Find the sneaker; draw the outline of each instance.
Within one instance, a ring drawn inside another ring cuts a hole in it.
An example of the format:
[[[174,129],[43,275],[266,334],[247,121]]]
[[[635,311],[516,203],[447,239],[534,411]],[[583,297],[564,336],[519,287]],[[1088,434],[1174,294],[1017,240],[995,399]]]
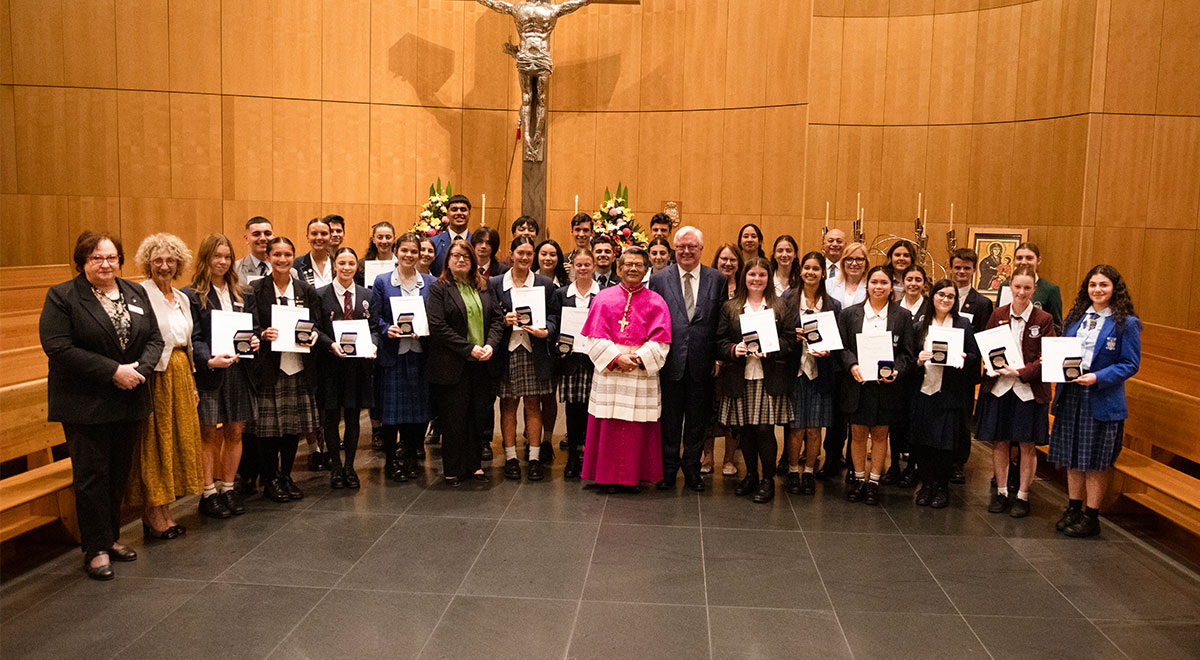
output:
[[[1028,501],[1019,498],[1015,498],[1011,506],[1009,513],[1010,517],[1015,518],[1022,518],[1028,516],[1030,512],[1030,505]]]
[[[1011,505],[1011,501],[1007,495],[1002,495],[998,493],[993,493],[987,510],[990,513],[1003,513],[1007,511]]]
[[[232,516],[232,514],[225,504],[219,494],[214,494],[202,497],[199,503],[199,513],[213,518],[222,519],[226,519]]]

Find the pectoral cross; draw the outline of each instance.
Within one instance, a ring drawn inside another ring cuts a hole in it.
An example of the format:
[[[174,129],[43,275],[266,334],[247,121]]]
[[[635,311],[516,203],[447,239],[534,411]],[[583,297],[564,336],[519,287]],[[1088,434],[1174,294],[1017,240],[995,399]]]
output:
[[[627,326],[631,323],[623,316],[618,323],[621,327],[621,333],[624,334],[627,330]]]

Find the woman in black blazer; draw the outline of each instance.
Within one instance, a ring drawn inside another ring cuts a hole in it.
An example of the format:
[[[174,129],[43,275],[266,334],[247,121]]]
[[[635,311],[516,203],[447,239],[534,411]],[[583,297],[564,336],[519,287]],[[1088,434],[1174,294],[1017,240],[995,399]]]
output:
[[[867,297],[863,302],[844,309],[838,319],[845,349],[842,354],[843,366],[852,376],[841,380],[842,406],[850,421],[852,434],[851,447],[855,472],[847,487],[847,499],[853,502],[864,501],[871,506],[879,504],[879,484],[888,455],[888,433],[891,422],[904,413],[901,386],[898,382],[912,367],[911,338],[913,328],[911,315],[898,303],[892,301],[892,280],[885,266],[875,266],[866,274]],[[875,381],[864,381],[859,361],[857,338],[859,334],[877,334],[891,332],[893,351],[892,373]],[[872,441],[871,460],[868,467],[868,441]]]
[[[245,312],[243,289],[233,265],[236,259],[231,242],[222,234],[210,234],[200,245],[192,284],[182,290],[190,300],[194,320],[192,338],[194,377],[199,395],[198,411],[203,452],[202,471],[205,489],[199,504],[200,514],[221,519],[246,513],[242,496],[234,487],[235,477],[243,451],[242,436],[245,423],[257,417],[257,406],[249,375],[249,367],[234,354],[214,355],[212,349],[211,323],[213,310]],[[253,336],[250,349],[257,352],[260,340]]]
[[[567,459],[563,474],[565,479],[579,479],[581,475],[582,450],[585,440],[588,415],[587,411],[594,369],[593,363],[586,352],[568,349],[565,354],[559,344],[563,308],[570,307],[587,309],[600,288],[593,279],[594,258],[589,248],[578,248],[572,256],[572,269],[576,276],[575,282],[556,290],[549,310],[550,324],[554,326],[554,345],[558,356],[559,396],[564,405],[567,437]],[[581,337],[573,337],[573,345],[580,341]]]
[[[492,408],[495,395],[495,377],[488,364],[501,346],[503,331],[503,312],[487,286],[486,279],[479,273],[474,251],[466,241],[457,239],[450,243],[439,279],[432,285],[427,305],[430,330],[430,345],[427,368],[433,389],[436,413],[441,425],[444,480],[451,486],[457,486],[468,477],[485,482],[489,479],[481,467],[481,434],[492,425]]]
[[[774,426],[792,422],[794,414],[791,398],[794,372],[788,358],[795,340],[795,308],[776,296],[770,262],[759,256],[748,261],[742,273],[743,286],[739,287],[739,294],[722,306],[717,328],[717,349],[721,364],[717,380],[717,391],[719,398],[719,424],[737,429],[747,473],[734,492],[739,496],[753,493],[753,502],[766,504],[774,498],[774,479],[777,451]],[[740,317],[744,313],[768,310],[773,310],[780,349],[767,355],[749,348],[743,336]]]
[[[155,316],[142,287],[116,276],[125,260],[120,241],[106,233],[86,231],[77,238],[73,257],[79,277],[49,289],[39,322],[40,341],[48,359],[48,421],[62,423],[73,470],[73,484],[86,573],[93,579],[106,580],[114,578],[110,560],[133,561],[137,554],[119,542],[121,500],[126,484],[139,422],[151,413],[151,393],[146,384],[161,356],[164,345]]]
[[[375,356],[347,356],[333,327],[333,321],[367,320],[372,343],[378,348],[380,341],[380,305],[377,297],[370,289],[357,285],[354,280],[358,265],[357,253],[351,247],[340,247],[333,256],[334,282],[318,290],[322,311],[319,324],[323,333],[331,338],[330,351],[319,353],[317,401],[329,456],[330,484],[333,489],[360,488],[360,481],[354,467],[360,432],[361,411],[374,406],[373,383]],[[339,423],[344,420],[345,436],[339,436]],[[344,449],[345,459],[343,464],[339,445]]]
[[[314,353],[277,352],[272,347],[283,331],[272,326],[272,306],[277,304],[310,309],[308,319],[319,324],[323,308],[315,288],[291,275],[295,247],[287,237],[276,236],[268,243],[268,257],[272,270],[271,275],[255,281],[252,285],[255,330],[265,342],[255,361],[254,383],[256,387],[258,412],[252,430],[259,437],[264,482],[264,496],[280,503],[303,498],[303,493],[290,476],[301,435],[312,432],[317,428],[318,418],[314,393],[316,388],[316,362]],[[328,351],[330,339],[318,326],[311,335],[309,346]]]
[[[932,311],[915,320],[912,349],[917,355],[917,367],[914,371],[916,388],[912,395],[909,440],[911,452],[910,467],[915,460],[922,484],[915,501],[916,505],[943,508],[949,504],[948,488],[954,465],[954,448],[961,443],[961,417],[968,398],[965,393],[974,387],[966,369],[976,365],[980,357],[971,322],[957,314],[958,290],[951,280],[943,279],[933,284],[931,298]],[[964,337],[964,368],[934,365],[935,351],[925,349],[926,339],[931,326],[960,329]]]

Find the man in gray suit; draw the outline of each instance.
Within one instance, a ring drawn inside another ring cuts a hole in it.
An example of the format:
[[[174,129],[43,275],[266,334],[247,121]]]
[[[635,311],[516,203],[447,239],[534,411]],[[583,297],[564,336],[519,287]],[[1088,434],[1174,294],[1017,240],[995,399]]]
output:
[[[661,431],[663,448],[663,480],[658,483],[659,490],[673,490],[678,472],[682,468],[686,487],[697,492],[704,490],[700,467],[705,432],[711,416],[714,391],[713,373],[716,356],[716,327],[721,307],[727,297],[724,277],[715,269],[702,265],[703,233],[693,226],[684,226],[675,233],[676,262],[651,276],[649,288],[663,297],[670,311],[672,334],[670,352],[660,374],[662,397]]]
[[[235,271],[241,284],[248,292],[250,282],[267,275],[271,272],[271,267],[267,259],[267,245],[274,235],[272,221],[262,216],[254,216],[245,223],[245,237],[248,253],[235,263]],[[296,271],[293,267],[292,276],[298,276]]]

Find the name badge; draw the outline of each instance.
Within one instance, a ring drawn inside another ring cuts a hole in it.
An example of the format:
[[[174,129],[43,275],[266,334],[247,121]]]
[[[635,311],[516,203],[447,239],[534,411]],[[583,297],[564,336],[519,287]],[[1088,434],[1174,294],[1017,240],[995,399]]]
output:
[[[139,315],[144,315],[144,311],[142,307],[135,305],[127,303],[126,307],[130,311]]]

